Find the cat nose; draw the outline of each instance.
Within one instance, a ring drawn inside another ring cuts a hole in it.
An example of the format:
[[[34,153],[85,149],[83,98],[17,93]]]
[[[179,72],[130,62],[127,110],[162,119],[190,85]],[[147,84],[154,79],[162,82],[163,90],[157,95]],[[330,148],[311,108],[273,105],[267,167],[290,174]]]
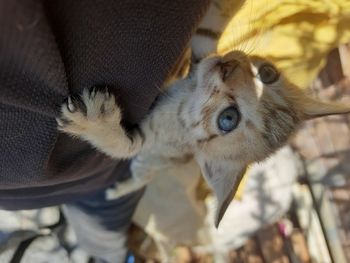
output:
[[[222,61],[218,62],[219,69],[220,75],[222,79],[222,81],[226,81],[233,73],[238,66],[239,66],[239,62],[238,60],[234,60],[224,61],[220,60]]]
[[[223,62],[227,62],[233,60],[244,62],[246,59],[247,61],[247,56],[244,52],[238,51],[234,50],[236,51],[232,51],[224,55],[221,60]]]

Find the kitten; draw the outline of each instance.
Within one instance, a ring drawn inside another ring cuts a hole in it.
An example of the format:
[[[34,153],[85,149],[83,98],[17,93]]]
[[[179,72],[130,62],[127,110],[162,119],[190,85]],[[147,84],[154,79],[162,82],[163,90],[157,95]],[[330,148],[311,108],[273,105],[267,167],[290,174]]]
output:
[[[113,95],[106,90],[86,89],[79,98],[69,98],[62,106],[62,116],[57,120],[61,131],[77,136],[89,142],[99,150],[114,158],[122,159],[133,158],[131,166],[132,178],[124,182],[118,183],[118,188],[112,191],[110,195],[120,196],[140,188],[150,181],[156,169],[163,169],[177,162],[183,162],[192,157],[198,162],[205,180],[213,190],[218,202],[215,224],[218,225],[235,193],[248,164],[263,160],[285,144],[301,122],[311,118],[332,114],[346,113],[350,112],[350,106],[320,102],[307,96],[305,92],[291,83],[271,64],[262,58],[247,55],[239,51],[233,51],[223,56],[212,56],[202,60],[190,77],[176,82],[158,99],[156,105],[138,127],[128,132],[121,126],[122,113]]]

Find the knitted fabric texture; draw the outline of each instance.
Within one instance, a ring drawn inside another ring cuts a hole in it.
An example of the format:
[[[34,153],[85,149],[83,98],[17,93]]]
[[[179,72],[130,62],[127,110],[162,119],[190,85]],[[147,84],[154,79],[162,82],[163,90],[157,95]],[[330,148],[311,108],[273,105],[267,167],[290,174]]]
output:
[[[207,7],[209,1],[191,0],[126,0],[122,1],[70,0],[51,1],[25,0],[2,0],[0,4],[0,208],[11,209],[34,208],[57,204],[76,199],[107,186],[128,173],[128,163],[115,161],[92,149],[88,144],[61,134],[57,131],[55,118],[59,111],[59,106],[69,94],[80,93],[84,88],[98,85],[108,85],[118,98],[128,122],[136,123],[142,119],[161,89],[159,89],[186,46],[197,24]]]

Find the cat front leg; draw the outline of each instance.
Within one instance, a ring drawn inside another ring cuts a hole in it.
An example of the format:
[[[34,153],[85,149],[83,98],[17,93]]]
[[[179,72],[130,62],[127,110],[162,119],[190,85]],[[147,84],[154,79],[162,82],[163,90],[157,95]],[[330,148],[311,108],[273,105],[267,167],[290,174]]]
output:
[[[143,138],[141,132],[135,129],[127,133],[121,124],[121,120],[122,116],[120,107],[116,103],[114,95],[110,93],[107,89],[102,90],[94,88],[92,89],[85,89],[81,95],[69,97],[65,103],[61,106],[61,115],[57,120],[59,130],[87,141],[99,150],[114,158],[119,158],[123,159],[132,157],[138,153],[141,149],[143,144]]]
[[[132,176],[132,177],[124,181],[116,183],[115,187],[107,189],[106,192],[106,199],[109,200],[117,199],[123,196],[131,193],[140,189],[144,187],[150,182],[151,178],[144,177],[140,178],[136,178]]]
[[[111,188],[106,191],[106,199],[116,199],[120,197],[130,193],[138,190],[144,187],[154,179],[154,177],[158,175],[160,171],[165,170],[168,166],[167,162],[161,158],[152,156],[152,154],[145,155],[139,154],[132,160],[131,165],[131,177],[124,181],[116,183],[115,187]]]

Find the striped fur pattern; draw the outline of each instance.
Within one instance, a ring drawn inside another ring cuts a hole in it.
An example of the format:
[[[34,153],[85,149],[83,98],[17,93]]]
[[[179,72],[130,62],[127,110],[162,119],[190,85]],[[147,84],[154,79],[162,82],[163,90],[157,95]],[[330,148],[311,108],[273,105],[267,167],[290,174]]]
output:
[[[192,56],[192,62],[196,63],[197,62],[211,54],[217,52],[217,44],[221,35],[225,28],[228,24],[230,20],[239,9],[244,4],[245,0],[212,0],[209,9],[204,17],[201,21],[194,35],[191,40]]]
[[[114,158],[133,158],[131,169],[133,177],[119,184],[117,189],[112,190],[109,197],[114,198],[124,195],[138,189],[148,183],[156,170],[195,158],[201,168],[204,177],[213,190],[218,200],[218,210],[215,224],[219,223],[235,191],[246,168],[250,163],[263,160],[287,142],[289,138],[303,120],[324,115],[350,112],[350,107],[319,102],[306,96],[303,91],[289,82],[279,72],[273,83],[265,84],[259,71],[270,63],[258,57],[249,57],[240,51],[234,51],[222,56],[211,56],[201,61],[196,70],[190,77],[176,82],[158,100],[154,108],[136,129],[126,132],[121,123],[122,113],[113,96],[106,90],[85,90],[81,96],[69,99],[62,107],[62,114],[58,121],[59,129],[89,142],[99,150]],[[218,125],[218,119],[221,113],[229,107],[235,107],[239,113],[238,125],[231,131],[223,132]]]

